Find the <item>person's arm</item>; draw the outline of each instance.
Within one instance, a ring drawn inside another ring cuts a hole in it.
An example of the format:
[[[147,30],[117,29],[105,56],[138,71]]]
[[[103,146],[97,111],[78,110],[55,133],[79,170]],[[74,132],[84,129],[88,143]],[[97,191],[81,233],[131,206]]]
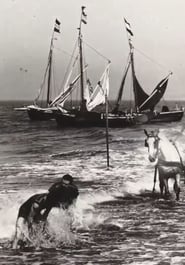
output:
[[[32,216],[33,221],[45,221],[49,213],[49,210],[48,213],[46,212],[47,208],[46,206],[47,206],[46,202],[47,198],[47,193],[45,193],[43,197],[37,198],[32,205],[31,209],[31,213],[30,216]]]

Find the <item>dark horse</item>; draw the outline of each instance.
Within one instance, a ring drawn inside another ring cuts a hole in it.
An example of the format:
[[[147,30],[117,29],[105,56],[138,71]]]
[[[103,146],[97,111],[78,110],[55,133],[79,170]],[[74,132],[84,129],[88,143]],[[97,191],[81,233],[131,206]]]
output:
[[[169,189],[168,182],[169,178],[175,179],[174,180],[174,189],[176,196],[176,200],[179,200],[180,186],[180,178],[184,173],[183,169],[184,170],[180,154],[176,146],[173,142],[169,140],[157,130],[158,131],[153,131],[149,133],[145,130],[144,131],[147,138],[145,140],[145,145],[148,149],[148,157],[150,162],[154,162],[155,164],[155,173],[156,175],[158,170],[159,178],[159,184],[161,195],[165,194],[166,198],[169,194]]]

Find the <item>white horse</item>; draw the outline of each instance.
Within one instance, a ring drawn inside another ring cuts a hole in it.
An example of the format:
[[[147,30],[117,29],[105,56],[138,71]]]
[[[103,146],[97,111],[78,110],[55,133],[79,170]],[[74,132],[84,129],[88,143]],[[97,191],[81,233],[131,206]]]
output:
[[[179,200],[180,186],[180,179],[183,174],[184,176],[184,168],[181,157],[179,151],[174,142],[171,141],[159,132],[159,130],[148,133],[145,129],[144,132],[147,137],[145,140],[145,146],[148,147],[148,153],[149,153],[148,157],[150,162],[154,162],[155,164],[154,188],[153,190],[155,190],[155,184],[157,171],[158,171],[159,177],[159,184],[161,195],[163,195],[163,191],[165,191],[165,196],[169,196],[169,189],[168,182],[169,178],[175,179],[174,180],[174,190],[176,194],[176,200]]]

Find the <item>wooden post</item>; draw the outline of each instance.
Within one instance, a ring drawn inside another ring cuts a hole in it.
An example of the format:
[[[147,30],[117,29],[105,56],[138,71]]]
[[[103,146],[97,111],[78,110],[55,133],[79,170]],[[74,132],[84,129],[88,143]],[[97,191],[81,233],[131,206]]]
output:
[[[108,127],[109,129],[108,122],[108,104],[107,93],[106,91],[105,96],[106,111],[105,113],[106,119],[106,146],[107,160],[107,166],[108,170],[110,165],[109,164],[109,132]]]

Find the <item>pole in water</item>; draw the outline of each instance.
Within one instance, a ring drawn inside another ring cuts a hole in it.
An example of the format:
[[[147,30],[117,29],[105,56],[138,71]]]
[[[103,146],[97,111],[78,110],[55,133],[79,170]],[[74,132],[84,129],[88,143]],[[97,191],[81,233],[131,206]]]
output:
[[[108,125],[108,107],[107,92],[105,95],[106,110],[105,117],[106,115],[106,146],[107,160],[107,168],[109,168],[109,140]]]

